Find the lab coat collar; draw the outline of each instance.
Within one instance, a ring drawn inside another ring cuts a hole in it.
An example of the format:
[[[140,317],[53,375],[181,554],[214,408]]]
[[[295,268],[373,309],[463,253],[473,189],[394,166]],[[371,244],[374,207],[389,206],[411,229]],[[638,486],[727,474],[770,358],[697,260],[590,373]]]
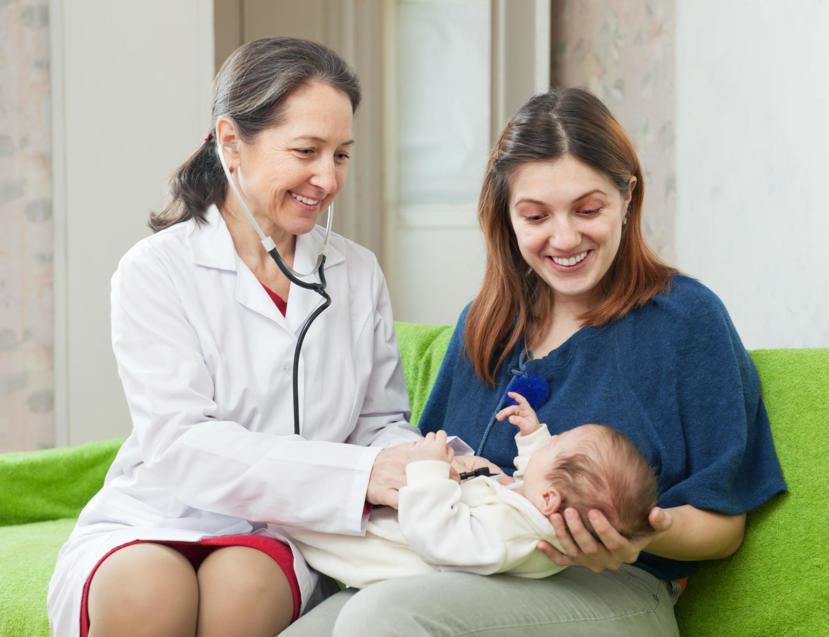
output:
[[[205,216],[205,223],[194,222],[189,235],[194,261],[201,266],[225,270],[237,270],[238,257],[229,231],[216,205],[212,204],[207,210]],[[322,227],[316,226],[311,232],[298,236],[294,264],[294,269],[300,272],[311,272],[323,242],[325,233]],[[336,247],[336,235],[332,235],[332,240],[329,244],[325,270],[344,261],[344,256],[341,250]]]
[[[289,292],[287,315],[283,317],[253,273],[236,253],[230,233],[217,207],[212,204],[205,214],[206,223],[194,225],[189,236],[195,263],[204,267],[237,272],[236,298],[239,303],[278,324],[295,334],[299,331],[306,318],[320,302],[321,298],[317,293],[291,284]],[[313,269],[324,239],[325,230],[317,225],[311,232],[297,237],[296,249],[294,259],[294,269],[300,272],[308,272]],[[345,260],[342,251],[333,245],[338,237],[332,236],[333,241],[329,245],[325,269],[326,275]],[[305,279],[311,281],[318,280],[315,275]]]

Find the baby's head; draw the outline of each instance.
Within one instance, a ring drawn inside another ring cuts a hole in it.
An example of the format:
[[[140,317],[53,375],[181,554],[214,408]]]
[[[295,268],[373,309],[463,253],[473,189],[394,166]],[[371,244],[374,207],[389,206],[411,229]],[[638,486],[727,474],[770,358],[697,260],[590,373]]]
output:
[[[646,460],[628,438],[621,433],[607,426],[586,424],[552,437],[550,442],[531,456],[524,474],[523,494],[547,517],[570,506],[578,511],[587,529],[595,535],[586,513],[593,508],[601,511],[616,530],[628,538],[652,531],[647,515],[657,501],[657,483],[653,472]]]

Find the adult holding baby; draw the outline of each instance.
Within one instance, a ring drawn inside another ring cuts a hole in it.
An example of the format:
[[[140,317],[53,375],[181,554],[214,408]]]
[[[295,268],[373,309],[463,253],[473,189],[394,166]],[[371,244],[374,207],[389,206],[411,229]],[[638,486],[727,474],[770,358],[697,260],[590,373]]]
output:
[[[572,507],[550,517],[563,551],[544,543],[541,548],[556,565],[573,567],[545,580],[439,573],[383,582],[356,593],[340,592],[307,616],[304,634],[461,635],[677,635],[673,605],[695,561],[722,558],[735,552],[743,540],[746,513],[786,489],[772,441],[756,372],[719,298],[699,282],[679,274],[649,252],[642,235],[643,178],[636,152],[623,129],[599,100],[583,90],[557,90],[529,99],[508,124],[493,148],[479,202],[479,217],[487,245],[487,267],[481,292],[461,315],[421,421],[421,429],[459,435],[481,454],[508,470],[515,454],[514,431],[496,420],[513,377],[527,375],[546,379],[550,399],[535,408],[553,435],[586,423],[604,423],[626,434],[657,472],[659,500],[648,519],[654,531],[642,537],[625,538],[599,510],[590,510],[585,521]]]

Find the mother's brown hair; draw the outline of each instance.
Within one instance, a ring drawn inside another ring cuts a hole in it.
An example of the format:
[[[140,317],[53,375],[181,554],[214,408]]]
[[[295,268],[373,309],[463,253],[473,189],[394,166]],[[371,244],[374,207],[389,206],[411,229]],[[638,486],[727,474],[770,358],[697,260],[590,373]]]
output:
[[[560,89],[536,96],[524,104],[506,126],[492,150],[479,200],[478,215],[487,246],[487,262],[483,285],[469,311],[465,326],[465,344],[476,374],[491,385],[495,385],[495,374],[509,352],[526,330],[530,339],[552,319],[552,297],[548,285],[529,268],[520,253],[511,223],[509,210],[510,178],[519,167],[529,162],[556,160],[568,154],[609,177],[623,195],[627,195],[631,176],[636,179],[618,252],[608,271],[600,282],[602,301],[580,317],[583,325],[598,327],[621,317],[667,288],[675,271],[659,260],[644,243],[641,220],[644,184],[638,157],[626,133],[599,99],[583,89]]]

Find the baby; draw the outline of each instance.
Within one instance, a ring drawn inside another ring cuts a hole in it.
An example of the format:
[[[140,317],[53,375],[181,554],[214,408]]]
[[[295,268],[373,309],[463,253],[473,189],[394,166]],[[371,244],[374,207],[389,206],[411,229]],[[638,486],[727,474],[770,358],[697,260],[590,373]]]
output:
[[[623,434],[603,425],[586,424],[552,437],[524,398],[516,393],[509,394],[518,404],[503,408],[496,417],[518,426],[515,478],[479,476],[463,482],[451,476],[452,449],[447,445],[445,432],[432,433],[413,445],[407,471],[407,485],[400,490],[399,511],[377,507],[370,512],[364,536],[336,535],[296,529],[287,530],[312,568],[357,589],[385,579],[449,570],[485,574],[504,573],[531,578],[542,578],[563,570],[536,549],[540,539],[562,550],[548,517],[567,507],[576,508],[589,530],[588,509],[599,509],[620,533],[630,538],[652,530],[647,520],[649,510],[656,504],[657,482],[646,460]]]

